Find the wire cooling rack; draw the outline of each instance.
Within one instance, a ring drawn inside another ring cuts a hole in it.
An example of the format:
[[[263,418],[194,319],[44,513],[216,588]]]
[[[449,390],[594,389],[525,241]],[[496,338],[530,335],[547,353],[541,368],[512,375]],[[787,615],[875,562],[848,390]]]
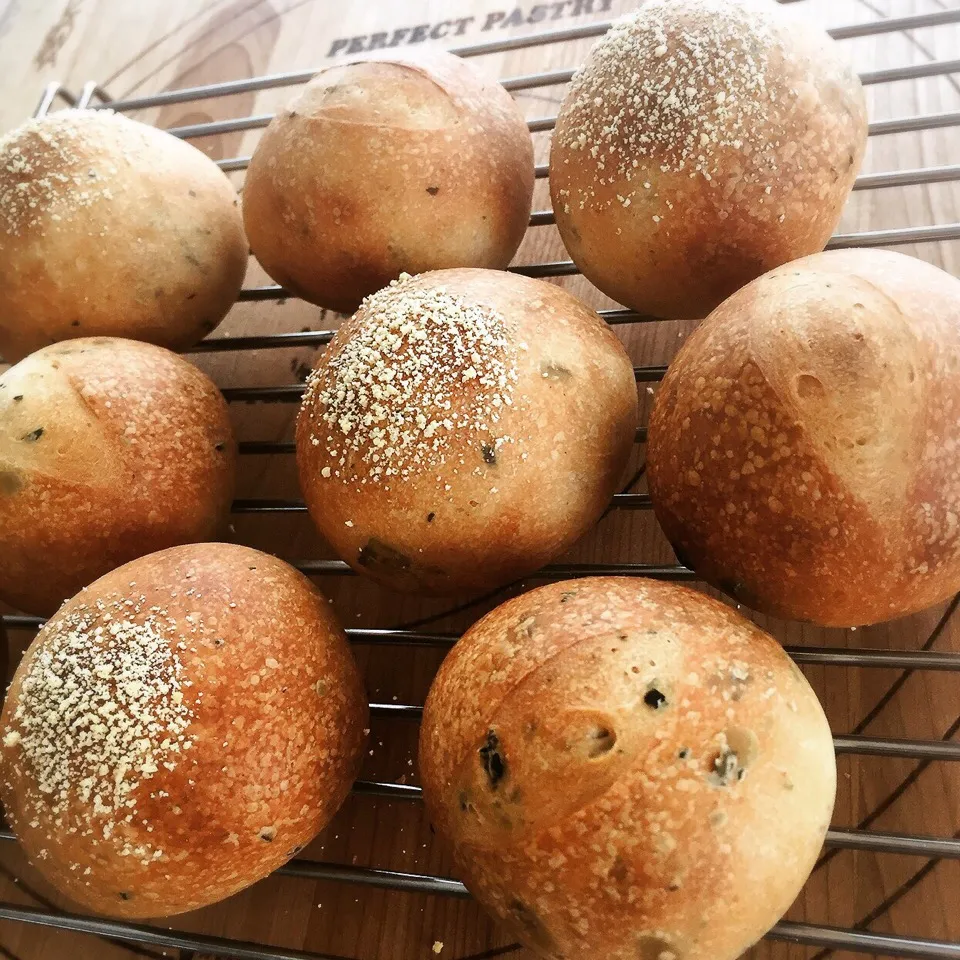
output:
[[[960,761],[960,717],[939,740],[874,737],[861,732],[915,671],[960,672],[960,654],[931,649],[960,602],[960,594],[946,609],[927,641],[917,650],[787,646],[795,662],[827,668],[881,668],[903,671],[855,732],[834,737],[837,753],[916,761],[912,777],[933,762]],[[118,942],[180,949],[182,956],[204,955],[251,960],[316,960],[330,956],[144,925],[0,903],[0,919],[98,935]],[[817,958],[835,950],[919,958],[960,958],[960,943],[920,936],[879,933],[864,929],[863,922],[850,928],[782,921],[768,935],[768,939],[821,948]],[[83,107],[105,105],[119,111],[133,111],[306,83],[316,71],[304,70],[175,90],[133,99],[115,100],[95,82],[86,83],[78,94],[55,82],[44,90],[34,116],[41,116],[59,104]],[[914,857],[930,866],[944,859],[960,860],[960,832],[949,838],[869,830],[879,808],[853,829],[830,829],[822,864],[844,849]],[[462,884],[449,877],[295,859],[277,871],[282,875],[461,898],[469,896]],[[840,234],[827,247],[885,246],[960,239],[960,222]],[[333,329],[209,338],[191,352],[219,352],[324,345],[333,337]],[[696,575],[682,566],[633,562],[610,564],[570,563],[548,565],[540,579],[609,574],[693,581]],[[461,57],[474,57],[601,36],[611,23],[595,22],[583,26],[497,40],[453,49]],[[835,39],[850,39],[960,23],[960,8],[873,21],[830,30]],[[960,181],[960,163],[859,176],[854,188],[859,191]],[[416,629],[347,629],[353,644],[448,648],[457,636]],[[871,138],[960,126],[960,111],[902,117],[870,123]],[[960,73],[960,60],[939,60],[861,73],[865,86]],[[168,128],[172,134],[188,139],[266,127],[273,115],[264,114]],[[293,383],[222,389],[228,401],[296,403],[304,386]],[[352,792],[403,801],[419,801],[420,788],[405,783],[360,780]],[[566,84],[574,72],[572,68],[512,77],[501,82],[510,92]],[[303,501],[292,499],[238,499],[233,513],[306,513]],[[571,261],[553,261],[510,268],[524,275],[543,278],[569,276],[578,272]],[[372,717],[419,720],[422,709],[419,705],[384,702],[370,704]],[[294,444],[281,441],[249,441],[240,443],[240,454],[293,454]],[[352,570],[339,560],[314,560],[296,565],[309,575],[350,575]],[[244,288],[239,301],[282,300],[290,295],[277,285]],[[615,308],[599,311],[610,324],[636,324],[656,321],[630,310]],[[646,510],[651,506],[648,495],[626,492],[613,496],[613,509]],[[1,625],[14,629],[36,629],[43,621],[30,616],[4,615]],[[637,382],[656,382],[664,375],[665,366],[637,366]],[[237,156],[217,161],[226,172],[245,169],[250,156]],[[555,116],[528,121],[531,134],[553,129]],[[530,226],[553,224],[552,210],[533,212]],[[549,175],[545,163],[535,169],[538,180]],[[3,827],[0,840],[14,840],[12,832]],[[646,430],[637,430],[637,442],[645,442]]]

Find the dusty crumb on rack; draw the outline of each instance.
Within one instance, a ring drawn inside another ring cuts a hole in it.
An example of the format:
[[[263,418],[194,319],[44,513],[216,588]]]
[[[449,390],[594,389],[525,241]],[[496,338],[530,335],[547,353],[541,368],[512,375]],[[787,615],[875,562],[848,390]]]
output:
[[[438,955],[442,952],[444,945],[443,941],[438,940],[433,943],[432,948],[433,953]]]

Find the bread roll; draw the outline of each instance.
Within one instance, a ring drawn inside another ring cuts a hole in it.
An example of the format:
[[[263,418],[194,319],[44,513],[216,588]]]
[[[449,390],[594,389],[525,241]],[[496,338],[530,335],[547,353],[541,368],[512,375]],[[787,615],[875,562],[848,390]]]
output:
[[[124,562],[166,546],[211,538],[224,523],[231,504],[236,452],[227,406],[214,384],[191,364],[162,348],[123,339],[87,338],[41,349],[0,376],[0,599],[30,613],[48,615],[84,585]]]
[[[488,589],[530,573],[564,551],[596,522],[611,498],[632,448],[637,419],[637,395],[631,364],[620,342],[596,313],[559,287],[504,272],[459,269],[406,277],[372,296],[339,331],[309,380],[297,426],[297,458],[302,490],[314,522],[340,556],[360,572],[396,589],[438,593]]]
[[[496,82],[486,79],[458,57],[437,50],[332,65],[319,73],[265,131],[252,157],[244,187],[244,218],[252,249],[263,268],[279,283],[312,303],[350,314],[361,300],[405,272],[415,273],[447,267],[506,268],[519,246],[529,221],[534,175],[532,143],[523,116],[509,94]]]
[[[558,228],[571,256],[587,278],[610,297],[640,312],[664,317],[701,318],[742,285],[779,264],[823,249],[836,226],[865,151],[868,126],[861,83],[828,35],[773,3],[750,0],[651,0],[619,22],[598,42],[572,83],[557,120],[550,161],[550,186]]]
[[[458,872],[473,894],[529,948],[543,957],[600,960],[735,960],[786,912],[813,866],[832,813],[836,773],[830,731],[818,701],[801,673],[772,638],[719,602],[677,585],[628,578],[596,578],[548,585],[502,604],[469,630],[444,661],[426,701],[419,746],[423,793],[433,825],[452,845]]]
[[[9,665],[9,641],[4,621],[0,618],[0,682],[5,690],[7,684]]]
[[[675,358],[658,393],[649,424],[648,477],[658,519],[681,560],[744,604],[780,616],[838,626],[867,624],[902,616],[941,601],[960,589],[960,451],[955,440],[960,401],[960,281],[923,261],[887,251],[849,250],[816,255],[776,269],[731,297],[698,328]]]
[[[322,595],[299,573],[279,560],[243,546],[209,543],[172,548],[137,560],[105,576],[65,604],[37,635],[16,672],[0,720],[3,760],[0,793],[9,822],[35,867],[61,892],[85,908],[122,917],[161,916],[191,910],[222,899],[260,879],[292,857],[325,826],[347,794],[359,767],[368,712],[362,686],[343,632]]]
[[[233,304],[244,277],[248,255],[236,193],[224,174],[202,152],[165,132],[106,110],[69,110],[29,121],[0,140],[0,353],[11,362],[53,342],[100,334],[148,341],[176,350],[190,347],[218,324]]]

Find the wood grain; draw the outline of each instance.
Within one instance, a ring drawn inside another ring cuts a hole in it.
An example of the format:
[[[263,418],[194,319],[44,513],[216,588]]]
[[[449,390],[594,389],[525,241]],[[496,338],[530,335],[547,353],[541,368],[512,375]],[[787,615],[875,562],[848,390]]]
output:
[[[0,0],[0,132],[31,115],[45,83],[56,78],[75,92],[93,78],[117,98],[324,64],[333,41],[447,21],[461,34],[436,41],[450,46],[604,19],[633,8],[631,0],[577,0],[541,5],[542,23],[518,23],[538,5],[497,0],[355,0],[338,4],[327,0],[47,0]],[[223,903],[160,925],[365,960],[431,960],[433,943],[442,942],[440,960],[491,957],[510,943],[471,901],[275,876]],[[960,940],[960,863],[846,851],[828,852],[789,915],[795,920]],[[955,738],[960,727],[960,674],[840,667],[805,667],[836,731],[923,738]],[[960,771],[957,764],[842,757],[835,825],[952,837],[960,828]],[[351,797],[328,830],[304,854],[313,860],[449,875],[449,857],[432,836],[419,803]],[[321,579],[347,626],[393,626],[429,622],[430,629],[458,631],[524,584],[474,603],[396,597],[352,577]],[[898,622],[852,632],[756,619],[788,644],[960,651],[960,615],[941,621],[946,606]],[[854,193],[840,229],[848,232],[960,221],[960,184],[946,183]],[[372,701],[422,703],[442,653],[398,645],[357,647]],[[614,511],[564,559],[593,563],[618,561],[675,562],[649,512]],[[273,385],[301,381],[318,354],[313,348],[204,353],[193,357],[222,386]],[[27,960],[81,960],[173,955],[172,951],[132,949],[89,937],[1,922],[0,954]],[[950,25],[844,41],[844,47],[860,71],[958,56],[960,27]],[[960,126],[872,139],[864,173],[937,166],[960,161]],[[868,96],[871,120],[960,110],[957,75],[870,86]],[[332,556],[303,515],[236,515],[236,538],[292,560]],[[301,301],[240,303],[214,336],[331,329],[338,318]],[[958,8],[960,0],[806,0],[796,8],[827,27]],[[364,778],[416,783],[415,724],[374,719]],[[135,115],[166,127],[271,111],[293,92],[280,89],[173,105]],[[591,42],[576,41],[481,57],[474,63],[492,76],[505,77],[568,67],[580,62]],[[298,497],[291,455],[243,456],[240,497]],[[31,907],[60,903],[9,841],[0,844],[0,900]],[[666,322],[617,327],[637,364],[666,364],[693,325]],[[237,433],[242,440],[290,440],[295,407],[291,404],[233,404]],[[518,255],[518,264],[566,259],[554,227],[532,228]],[[204,138],[194,143],[217,160],[249,153],[259,134],[253,131]],[[553,85],[516,95],[529,119],[555,114],[565,88]],[[960,275],[960,242],[899,247]],[[817,950],[765,942],[751,952],[758,958],[812,958]],[[613,305],[577,276],[562,283],[598,307]],[[10,630],[11,661],[15,663],[32,633]],[[549,134],[534,135],[538,163],[547,160]],[[539,181],[533,209],[549,207],[546,181]],[[246,286],[270,282],[252,261]],[[643,424],[650,396],[641,384]],[[643,447],[638,445],[632,471],[643,462]]]

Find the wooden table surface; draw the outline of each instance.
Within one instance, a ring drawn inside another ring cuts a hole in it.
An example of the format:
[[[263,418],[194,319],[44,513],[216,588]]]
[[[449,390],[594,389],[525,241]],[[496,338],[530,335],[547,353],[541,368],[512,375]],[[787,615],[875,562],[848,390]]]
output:
[[[563,0],[545,3],[479,0],[0,0],[0,134],[32,114],[47,80],[59,80],[76,93],[87,80],[97,80],[115,99],[280,71],[318,67],[339,53],[367,48],[372,43],[461,45],[605,19],[633,8],[636,0]],[[441,943],[440,960],[480,959],[510,952],[510,941],[471,901],[275,875],[223,903],[157,925],[366,960],[433,958],[432,945]],[[817,869],[789,916],[795,920],[960,940],[960,863],[844,850]],[[834,731],[893,737],[955,739],[960,725],[960,673],[813,665],[804,669],[824,703]],[[960,764],[842,756],[834,826],[951,837],[960,831]],[[449,858],[430,832],[419,803],[354,796],[303,856],[328,862],[449,875]],[[394,596],[353,577],[320,577],[347,627],[428,624],[432,631],[460,630],[511,592],[467,605]],[[894,623],[855,631],[828,630],[756,617],[787,644],[849,647],[960,650],[960,620],[947,605]],[[840,229],[849,232],[960,221],[960,184],[955,182],[854,192]],[[372,701],[420,704],[443,653],[423,647],[357,646]],[[613,512],[563,560],[675,563],[648,510]],[[125,947],[92,937],[0,921],[0,956],[37,960],[176,956],[176,951]],[[318,353],[310,348],[204,352],[193,358],[223,386],[274,385],[301,382]],[[955,58],[960,50],[960,26],[956,24],[844,41],[843,46],[860,71]],[[960,163],[960,126],[872,138],[863,172],[872,173]],[[871,120],[960,111],[958,75],[868,86]],[[332,556],[302,513],[235,515],[236,538],[293,560]],[[333,329],[339,318],[310,305],[290,300],[239,304],[213,336]],[[374,719],[364,778],[416,784],[415,721]],[[804,0],[796,9],[829,27],[959,8],[960,0]],[[295,92],[288,88],[166,106],[133,115],[165,127],[271,111]],[[480,57],[473,62],[491,76],[506,77],[576,65],[591,41],[576,41]],[[0,843],[0,901],[41,908],[61,903],[9,841]],[[240,497],[298,497],[292,455],[241,456]],[[232,408],[240,440],[289,441],[296,406],[288,403],[233,403]],[[637,364],[667,363],[692,325],[663,322],[617,327]],[[553,226],[530,229],[516,263],[566,259]],[[249,153],[259,133],[250,130],[193,141],[216,160]],[[529,119],[555,114],[565,88],[550,85],[516,95]],[[960,275],[960,241],[897,247]],[[753,953],[781,958],[813,956],[815,949],[763,942]],[[612,305],[578,276],[562,283],[598,307]],[[10,629],[10,660],[15,663],[33,632]],[[537,162],[547,161],[550,133],[535,134]],[[545,182],[539,180],[533,209],[550,206]],[[252,260],[246,286],[270,282]],[[654,388],[641,384],[643,424]],[[633,470],[644,460],[638,443]]]

